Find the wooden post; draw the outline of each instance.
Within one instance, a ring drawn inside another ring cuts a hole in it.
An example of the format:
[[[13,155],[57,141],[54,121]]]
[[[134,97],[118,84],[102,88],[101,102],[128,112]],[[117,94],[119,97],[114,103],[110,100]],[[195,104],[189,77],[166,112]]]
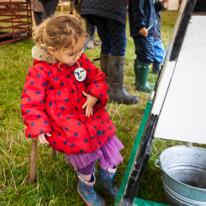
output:
[[[54,158],[56,158],[56,156],[57,154],[55,149],[52,149],[52,153]]]
[[[35,182],[35,178],[36,164],[37,148],[37,141],[34,139],[32,139],[31,148],[31,153],[30,168],[30,184],[33,184]]]
[[[61,14],[63,14],[63,0],[61,0]]]
[[[32,11],[31,10],[32,20],[32,30],[35,30],[36,26],[36,24],[34,16],[34,12]]]

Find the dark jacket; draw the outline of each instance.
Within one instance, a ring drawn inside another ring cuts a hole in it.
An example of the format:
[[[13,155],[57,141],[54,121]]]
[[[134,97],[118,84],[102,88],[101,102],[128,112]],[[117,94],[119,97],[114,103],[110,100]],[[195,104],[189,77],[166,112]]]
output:
[[[127,1],[125,0],[86,0],[82,0],[81,11],[81,16],[85,17],[89,17],[89,15],[94,15],[110,19],[115,20],[121,23],[126,26],[126,7]]]
[[[160,40],[161,40],[161,12],[157,12],[159,13],[156,13],[156,21],[157,19],[156,31],[154,35],[154,39],[155,41]]]
[[[153,3],[153,0],[130,0],[129,3],[129,16],[130,28],[130,32],[131,36],[136,36],[140,35],[139,32],[139,30],[143,28],[147,28],[152,25],[153,25],[149,31],[148,30],[148,34],[151,34],[156,32],[155,26],[156,24],[156,20],[155,13],[161,11],[164,7],[161,6],[161,2],[157,2]]]

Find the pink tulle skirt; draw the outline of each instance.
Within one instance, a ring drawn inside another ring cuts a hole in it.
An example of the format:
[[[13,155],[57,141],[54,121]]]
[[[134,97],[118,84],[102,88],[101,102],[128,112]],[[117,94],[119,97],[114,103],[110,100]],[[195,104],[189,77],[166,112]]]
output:
[[[93,162],[99,158],[99,161],[102,168],[108,169],[109,166],[112,166],[120,164],[123,160],[123,158],[121,154],[120,155],[120,150],[124,149],[124,147],[119,139],[115,136],[113,136],[110,140],[105,143],[101,148],[94,152],[89,153],[77,154],[66,154],[65,156],[65,160],[67,164],[71,163],[76,171],[77,170],[84,168],[88,165]]]

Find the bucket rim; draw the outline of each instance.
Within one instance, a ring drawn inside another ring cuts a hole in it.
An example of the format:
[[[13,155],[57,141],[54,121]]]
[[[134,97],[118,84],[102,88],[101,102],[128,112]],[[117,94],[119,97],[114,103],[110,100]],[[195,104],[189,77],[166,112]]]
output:
[[[166,150],[170,150],[168,149],[176,147],[184,148],[182,147],[194,149],[203,150],[206,152],[206,149],[197,147],[188,147],[184,145],[177,145],[179,146],[175,146],[167,148],[161,152],[159,160],[160,162],[160,168],[162,172],[163,172],[176,182],[183,185],[193,189],[201,191],[206,192],[206,188],[204,189],[192,186],[179,181],[175,179],[166,172],[162,167],[161,161],[161,157],[162,153]]]

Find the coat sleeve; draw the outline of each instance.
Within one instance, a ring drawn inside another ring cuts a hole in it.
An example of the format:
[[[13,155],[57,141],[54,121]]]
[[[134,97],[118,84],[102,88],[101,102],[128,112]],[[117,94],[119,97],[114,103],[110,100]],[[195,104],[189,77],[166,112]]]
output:
[[[155,12],[157,13],[164,9],[164,8],[161,4],[161,2],[155,2],[154,7],[155,5]]]
[[[146,16],[144,12],[144,4],[145,0],[133,0],[131,3],[132,15],[134,20],[135,26],[139,30],[143,28],[146,28],[147,24],[147,20]]]
[[[40,134],[45,133],[50,133],[51,131],[51,126],[47,115],[45,109],[45,87],[47,83],[46,77],[43,71],[42,67],[35,66],[31,68],[29,68],[25,83],[23,89],[22,95],[21,106],[22,117],[24,122],[26,126],[25,135],[32,138],[35,137]]]
[[[108,99],[108,86],[106,82],[106,80],[105,73],[100,70],[87,58],[85,54],[82,55],[83,61],[83,67],[85,68],[87,75],[86,80],[85,78],[85,83],[87,87],[85,92],[91,95],[96,97],[100,100],[100,104],[105,107]]]

